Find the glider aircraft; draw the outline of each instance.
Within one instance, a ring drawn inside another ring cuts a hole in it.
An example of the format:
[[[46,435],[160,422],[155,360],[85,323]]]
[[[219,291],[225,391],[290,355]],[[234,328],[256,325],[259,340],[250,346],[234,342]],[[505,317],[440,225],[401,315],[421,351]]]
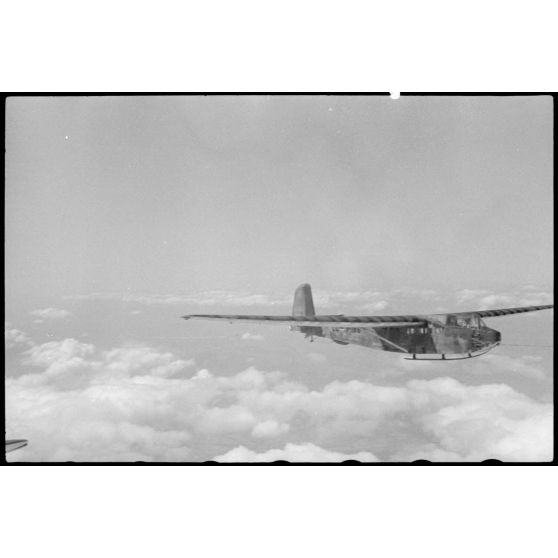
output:
[[[291,330],[301,332],[312,341],[314,337],[328,338],[341,345],[355,344],[370,348],[405,354],[408,360],[458,360],[471,358],[484,354],[500,344],[502,333],[485,325],[483,318],[508,315],[553,308],[553,305],[529,306],[525,307],[440,314],[385,316],[316,315],[310,285],[302,284],[295,291],[292,316],[197,314],[181,316],[185,319],[199,319],[268,324],[285,324],[290,325]]]

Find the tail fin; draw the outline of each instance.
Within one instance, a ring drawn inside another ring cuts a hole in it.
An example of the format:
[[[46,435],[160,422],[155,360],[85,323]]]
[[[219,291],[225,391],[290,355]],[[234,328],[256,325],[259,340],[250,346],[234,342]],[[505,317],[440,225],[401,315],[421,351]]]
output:
[[[296,290],[294,296],[294,300],[292,314],[294,316],[315,316],[315,312],[311,290],[311,286],[305,283],[299,286]]]

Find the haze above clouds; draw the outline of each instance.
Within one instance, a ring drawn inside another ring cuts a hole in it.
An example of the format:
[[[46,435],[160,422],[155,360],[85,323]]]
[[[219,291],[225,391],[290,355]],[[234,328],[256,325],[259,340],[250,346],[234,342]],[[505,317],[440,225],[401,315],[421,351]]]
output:
[[[180,321],[180,315],[193,312],[290,313],[294,288],[301,282],[312,282],[317,312],[368,314],[426,313],[553,303],[552,104],[548,97],[403,97],[397,101],[375,97],[258,97],[21,98],[8,100],[6,170],[6,400],[8,437],[29,438],[29,446],[10,455],[10,460],[316,461],[365,460],[547,460],[552,458],[552,349],[518,345],[552,345],[552,311],[490,320],[510,345],[473,361],[449,363],[409,363],[396,355],[322,342],[309,343],[287,328]]]

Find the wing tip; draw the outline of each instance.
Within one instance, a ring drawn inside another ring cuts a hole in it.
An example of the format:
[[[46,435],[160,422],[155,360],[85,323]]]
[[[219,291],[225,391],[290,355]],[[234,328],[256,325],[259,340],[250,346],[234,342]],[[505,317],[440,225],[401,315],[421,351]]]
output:
[[[6,440],[5,447],[5,452],[8,453],[15,450],[20,449],[27,446],[28,444],[28,440],[26,439],[14,439],[12,440]]]

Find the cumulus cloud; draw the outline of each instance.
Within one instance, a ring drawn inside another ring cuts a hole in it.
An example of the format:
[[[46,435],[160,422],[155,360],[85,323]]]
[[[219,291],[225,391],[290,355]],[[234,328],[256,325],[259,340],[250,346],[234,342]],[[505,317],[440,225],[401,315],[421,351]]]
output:
[[[417,459],[475,461],[494,458],[506,461],[544,461],[552,459],[552,405],[537,401],[503,384],[469,386],[450,378],[412,380],[394,387],[361,380],[334,381],[313,390],[281,371],[261,371],[253,367],[225,376],[203,369],[195,371],[195,361],[147,346],[125,346],[104,350],[71,338],[31,346],[23,355],[25,363],[38,371],[6,379],[6,419],[15,436],[29,439],[29,446],[11,455],[10,459],[45,461],[69,460],[88,461],[117,460],[201,461],[212,459],[235,461],[265,460],[340,461],[348,459],[394,461],[408,461]],[[526,358],[520,361],[518,374],[533,375],[539,361]],[[515,363],[503,359],[487,361],[489,369],[510,367]]]
[[[66,388],[86,387],[88,382],[102,380],[108,378],[115,379],[137,375],[145,375],[165,377],[171,377],[194,365],[194,360],[176,359],[170,352],[160,352],[144,346],[126,346],[99,353],[94,346],[71,338],[61,341],[49,342],[34,346],[24,353],[23,363],[43,368],[41,374],[28,374],[20,377],[20,382],[47,385],[56,379],[57,386]]]
[[[457,304],[462,305],[468,303],[472,301],[479,301],[483,297],[490,295],[491,291],[484,289],[463,289],[456,292]]]
[[[314,301],[317,307],[324,308],[323,314],[341,309],[346,313],[348,312],[371,313],[382,311],[389,306],[390,299],[398,293],[394,292],[378,291],[325,291],[318,289],[313,293]]]
[[[30,340],[28,336],[23,332],[13,327],[9,322],[5,322],[5,343],[7,348],[13,348],[19,346],[24,346],[30,344]]]
[[[499,306],[499,307],[512,305],[514,303],[514,299],[512,296],[503,294],[490,294],[479,299],[480,308],[491,308]]]
[[[178,304],[191,307],[206,306],[218,308],[237,307],[268,307],[272,308],[281,307],[281,311],[292,306],[295,285],[289,293],[257,293],[242,291],[227,291],[221,290],[203,291],[185,294],[150,294],[128,293],[95,293],[64,296],[69,300],[110,300],[147,305],[167,304],[172,305]],[[383,311],[395,300],[403,304],[407,301],[414,303],[418,300],[431,302],[438,298],[438,294],[430,289],[402,288],[389,291],[370,290],[352,291],[326,291],[317,286],[313,290],[313,297],[316,307],[323,313],[336,312],[340,310],[352,312],[367,313],[373,313]]]
[[[411,382],[415,396],[429,400],[428,408],[416,419],[422,429],[436,439],[438,448],[469,460],[478,461],[490,458],[496,458],[504,461],[533,460],[547,461],[552,459],[553,419],[552,405],[539,403],[505,385],[498,384],[478,386],[464,386],[455,380],[447,379],[440,379],[426,383],[422,381]],[[446,404],[438,403],[445,398]],[[429,458],[426,452],[423,458]]]
[[[252,435],[255,437],[264,438],[280,436],[280,435],[285,434],[290,430],[290,426],[284,423],[280,423],[275,420],[266,420],[257,424],[256,424],[252,430]]]
[[[486,289],[463,289],[456,292],[456,300],[459,307],[467,306],[467,310],[477,310],[510,307],[515,307],[550,304],[553,304],[553,294],[552,292],[539,289],[531,285],[528,285],[511,291],[497,292]]]
[[[363,311],[375,312],[379,312],[383,310],[388,306],[388,302],[384,300],[380,300],[375,302],[364,304],[362,306]]]
[[[85,344],[71,338],[58,342],[49,342],[39,345],[33,346],[26,354],[28,363],[39,366],[43,365],[47,367],[46,372],[52,366],[60,364],[65,364],[72,359],[86,357],[94,352],[94,346],[89,344]]]
[[[519,304],[522,306],[538,305],[553,304],[554,298],[553,293],[548,291],[536,291],[532,292],[524,292],[519,300]]]
[[[46,308],[42,309],[38,309],[29,313],[38,319],[37,321],[52,320],[56,320],[60,319],[65,318],[72,314],[68,311],[63,309],[53,308]]]
[[[254,452],[243,446],[235,448],[222,455],[215,457],[215,460],[221,462],[271,462],[281,460],[285,460],[291,462],[340,462],[348,460],[358,460],[362,462],[374,462],[379,460],[371,452],[359,452],[352,454],[346,454],[324,449],[311,443],[298,444],[287,443],[283,449],[271,449],[261,453]]]
[[[489,289],[477,289],[465,288],[454,291],[440,291],[410,287],[382,290],[338,291],[321,289],[316,284],[312,292],[317,313],[328,314],[396,314],[421,313],[425,314],[504,307],[549,304],[553,302],[553,294],[551,290],[529,285],[508,291],[497,292]],[[245,308],[256,307],[264,313],[264,308],[269,308],[269,313],[277,312],[283,314],[290,311],[292,305],[294,290],[294,285],[292,291],[285,293],[258,293],[243,291],[210,290],[184,294],[97,293],[65,296],[69,300],[110,300],[143,305],[180,305],[185,308],[207,307],[209,311],[219,312],[231,308]]]
[[[176,359],[172,353],[168,352],[160,352],[144,346],[132,346],[114,349],[103,354],[104,361],[109,372],[118,372],[122,374],[128,375],[136,373],[143,374],[148,373],[152,375],[164,377],[170,377],[175,375],[194,365],[194,359]]]
[[[264,336],[260,334],[253,334],[249,332],[245,332],[241,337],[242,340],[249,341],[262,341],[264,338]]]
[[[68,300],[111,300],[148,305],[168,304],[172,305],[177,304],[195,306],[269,306],[283,305],[292,303],[292,296],[272,296],[274,295],[234,291],[213,290],[187,294],[168,294],[164,295],[154,294],[110,293],[94,293],[78,295],[70,295],[63,297]]]
[[[25,353],[24,363],[40,368],[39,372],[6,378],[7,414],[11,428],[30,440],[30,446],[19,454],[23,459],[52,461],[77,460],[101,461],[108,460],[134,461],[139,460],[187,460],[190,454],[186,443],[191,437],[176,418],[181,412],[172,392],[180,382],[174,378],[193,366],[193,360],[176,359],[171,354],[144,347],[124,347],[102,352],[97,350],[93,345],[81,343],[72,338],[34,346]]]

